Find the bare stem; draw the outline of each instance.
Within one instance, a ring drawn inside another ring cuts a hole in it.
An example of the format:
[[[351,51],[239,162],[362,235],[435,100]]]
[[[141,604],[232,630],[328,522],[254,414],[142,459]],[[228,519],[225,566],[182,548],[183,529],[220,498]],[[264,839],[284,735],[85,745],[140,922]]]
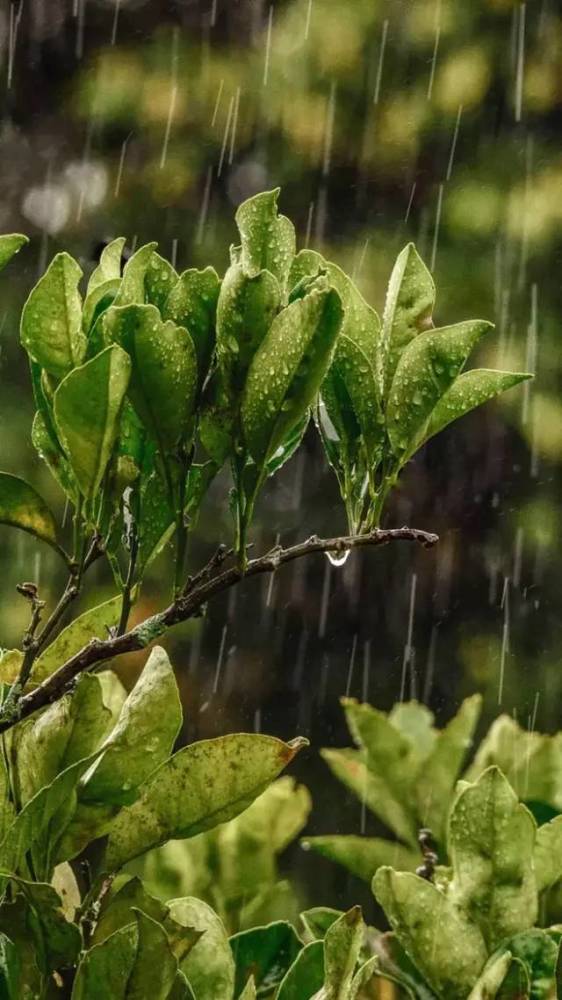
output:
[[[236,565],[212,575],[215,556],[198,577],[202,582],[191,581],[191,585],[164,610],[141,623],[122,635],[112,637],[105,640],[93,639],[40,685],[19,700],[17,717],[0,718],[0,733],[10,728],[18,721],[57,699],[77,676],[99,664],[122,654],[143,649],[175,625],[201,614],[202,609],[210,598],[238,583],[244,578],[275,571],[284,564],[314,553],[342,552],[361,547],[377,547],[397,541],[415,542],[426,548],[434,547],[439,536],[417,529],[403,527],[389,530],[377,529],[362,535],[322,539],[315,535],[303,542],[287,548],[276,547],[264,555],[249,561],[245,570]]]

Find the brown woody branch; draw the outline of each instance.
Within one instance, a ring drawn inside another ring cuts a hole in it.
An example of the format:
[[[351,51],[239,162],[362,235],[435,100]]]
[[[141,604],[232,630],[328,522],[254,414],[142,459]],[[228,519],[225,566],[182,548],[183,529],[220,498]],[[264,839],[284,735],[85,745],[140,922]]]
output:
[[[426,548],[433,547],[438,542],[438,536],[418,529],[404,527],[396,529],[376,529],[366,534],[323,539],[314,535],[305,541],[288,548],[276,547],[264,555],[249,561],[245,570],[234,566],[210,576],[214,567],[219,567],[227,554],[221,549],[199,575],[193,579],[185,592],[173,601],[170,606],[121,635],[111,637],[105,640],[93,639],[40,685],[20,699],[15,717],[0,720],[0,733],[8,729],[21,719],[56,700],[80,674],[125,653],[142,650],[173,626],[201,614],[203,607],[210,598],[238,583],[244,578],[264,573],[275,572],[281,565],[314,553],[342,553],[355,548],[384,545],[396,541],[416,542]]]

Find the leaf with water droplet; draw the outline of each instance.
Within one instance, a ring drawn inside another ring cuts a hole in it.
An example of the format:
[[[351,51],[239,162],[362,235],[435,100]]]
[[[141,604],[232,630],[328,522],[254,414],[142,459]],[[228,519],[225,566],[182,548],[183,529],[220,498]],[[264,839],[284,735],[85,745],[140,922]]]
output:
[[[20,328],[21,342],[31,358],[51,374],[60,378],[82,362],[86,351],[86,339],[81,329],[82,305],[78,284],[83,273],[77,262],[68,253],[59,253],[55,257],[28,297],[22,312]]]
[[[536,824],[530,812],[518,800],[507,780],[498,768],[490,767],[473,785],[467,784],[458,795],[453,805],[448,824],[448,846],[454,873],[449,889],[449,897],[453,903],[469,914],[473,922],[478,925],[491,952],[502,940],[532,926],[537,914],[538,896],[533,864],[533,854],[536,831]]]
[[[45,502],[33,487],[24,480],[8,473],[0,472],[0,523],[21,529],[57,548],[57,529],[53,514]]]
[[[17,254],[21,248],[29,242],[29,238],[22,234],[2,234],[0,237],[0,270],[6,266],[15,254]]]
[[[157,243],[153,242],[141,247],[133,254],[124,267],[122,279],[119,291],[114,302],[115,306],[124,306],[134,304],[144,304],[146,300],[145,278]]]
[[[82,329],[87,337],[92,332],[98,319],[114,302],[120,286],[121,278],[113,278],[96,285],[93,290],[88,292],[83,306],[82,323]],[[96,354],[102,346],[95,341],[88,344],[88,353],[90,357]]]
[[[450,423],[496,396],[533,377],[530,373],[517,373],[483,369],[475,369],[461,374],[437,403],[422,434],[421,440],[425,441],[439,432]]]
[[[308,409],[300,422],[292,428],[288,435],[280,445],[267,463],[266,470],[268,476],[275,474],[290,459],[300,446],[308,425],[310,417]]]
[[[251,361],[267,333],[280,305],[280,291],[278,281],[270,272],[263,270],[251,276],[247,275],[241,265],[235,264],[227,270],[221,286],[217,308],[217,353],[218,365],[225,383],[238,393],[243,387]]]
[[[87,288],[87,297],[100,285],[105,283],[110,280],[120,279],[121,275],[121,266],[123,250],[126,242],[126,237],[118,237],[105,246],[100,256],[99,263],[93,271],[90,277]]]
[[[430,273],[418,254],[414,244],[410,243],[399,254],[393,269],[388,288],[383,316],[382,337],[383,372],[385,392],[388,393],[399,361],[405,347],[420,334],[433,326],[432,313],[435,301],[435,286]]]
[[[410,341],[403,351],[396,369],[388,397],[387,414],[388,435],[395,455],[403,462],[415,446],[418,437],[435,407],[459,375],[470,353],[484,334],[491,328],[491,324],[477,319],[427,332]]]
[[[118,345],[112,345],[82,366],[69,373],[59,385],[54,396],[54,414],[57,430],[80,490],[86,499],[92,499],[98,492],[118,434],[121,409],[129,381],[131,366],[129,356]]]
[[[48,432],[42,412],[36,412],[32,427],[31,436],[32,443],[41,459],[45,462],[56,481],[71,501],[75,504],[79,492],[70,467],[63,453],[53,445],[52,437]]]
[[[214,348],[216,335],[215,331],[217,304],[221,283],[215,270],[210,266],[202,270],[192,269],[184,271],[171,289],[162,309],[163,319],[171,319],[178,325],[187,329],[193,341],[197,355],[199,386],[203,384],[210,367]]]
[[[108,631],[118,623],[122,600],[120,595],[112,598],[83,612],[61,631],[55,639],[44,650],[35,661],[33,676],[36,681],[43,681],[94,638],[101,639],[107,638]]]
[[[334,290],[315,288],[310,294],[286,307],[274,320],[269,331],[253,359],[244,390],[241,408],[241,419],[244,438],[249,451],[258,466],[264,466],[297,423],[301,420],[314,399],[332,359],[333,350],[340,328],[343,314],[339,296]]]
[[[154,250],[149,259],[145,274],[145,298],[146,302],[155,306],[162,312],[171,290],[178,281],[178,275],[173,265]]]
[[[180,441],[190,433],[197,385],[197,363],[193,342],[185,328],[176,326],[172,320],[163,321],[154,305],[132,305],[123,308],[113,307],[105,316],[105,327],[110,337],[127,351],[132,363],[129,395],[138,415],[163,452],[174,450]]]
[[[345,413],[346,408],[350,407],[360,432],[365,451],[367,467],[374,467],[380,459],[385,438],[384,422],[375,372],[368,358],[360,346],[342,331],[338,338],[334,359],[321,391],[329,414],[334,423],[338,422],[341,429],[346,436],[348,449],[352,448],[352,439],[349,432],[350,420]],[[334,403],[337,399],[339,416],[336,415]],[[332,384],[325,391],[325,382]]]
[[[278,214],[277,204],[280,188],[271,191],[260,193],[248,199],[240,205],[236,213],[236,223],[240,232],[241,244],[240,262],[245,273],[250,277],[255,277],[261,270],[267,270],[278,279],[283,296],[285,296],[289,272],[296,248],[296,242],[294,226],[288,218]]]

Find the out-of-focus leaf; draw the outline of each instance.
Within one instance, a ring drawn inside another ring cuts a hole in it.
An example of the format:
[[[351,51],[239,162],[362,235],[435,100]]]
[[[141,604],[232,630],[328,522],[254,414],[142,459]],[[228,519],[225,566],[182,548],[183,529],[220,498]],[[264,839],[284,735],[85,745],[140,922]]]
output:
[[[235,997],[242,991],[250,975],[254,975],[257,997],[267,997],[281,982],[303,946],[289,922],[280,921],[233,935],[230,939],[230,945],[236,966]]]
[[[323,1000],[347,1000],[363,940],[365,926],[362,917],[361,907],[355,906],[331,925],[326,934],[324,941],[324,953],[325,979],[323,993]]]
[[[421,861],[420,854],[398,843],[383,839],[351,835],[333,835],[307,838],[303,846],[345,867],[354,874],[370,884],[377,868],[383,865],[389,865],[401,871],[414,871]]]
[[[101,746],[111,723],[111,715],[104,705],[101,685],[96,676],[85,674],[80,679],[73,693],[65,695],[42,712],[21,723],[15,730],[15,750],[16,766],[20,802],[24,805],[59,774],[75,763],[89,756]]]
[[[292,429],[302,418],[313,401],[331,361],[332,353],[342,320],[343,313],[338,293],[328,288],[315,288],[305,298],[295,301],[277,316],[252,361],[245,386],[241,410],[243,434],[249,451],[257,465],[261,467],[271,458]]]
[[[398,997],[409,1000],[419,1000],[419,995],[414,994],[408,985],[402,980],[384,974],[380,971],[379,958],[375,956],[364,963],[354,976],[349,993],[349,1000],[385,1000],[390,995],[393,999],[398,989]]]
[[[343,911],[327,907],[315,907],[301,913],[300,917],[303,927],[303,939],[306,943],[319,940],[323,941],[328,930],[336,920],[337,920],[343,915]]]
[[[105,865],[111,870],[117,869],[126,862],[169,839],[190,837],[231,819],[246,808],[279,774],[306,742],[300,739],[287,743],[263,735],[236,734],[193,744],[179,751],[152,774],[142,787],[139,798],[133,805],[122,810],[114,822],[109,836]]]
[[[171,289],[162,310],[162,318],[173,320],[178,326],[186,328],[191,336],[196,352],[199,383],[201,385],[210,367],[215,341],[215,328],[217,305],[220,287],[220,281],[215,269],[210,266],[202,270],[192,269],[184,271]]]
[[[232,1000],[235,980],[235,967],[226,932],[221,920],[213,910],[204,901],[191,897],[169,900],[170,915],[178,924],[201,934],[200,938],[181,963],[181,967],[188,980],[196,1000]]]
[[[365,758],[365,752],[351,749],[331,750],[321,750],[321,755],[337,778],[353,791],[355,795],[397,835],[408,843],[416,844],[416,825],[415,818],[403,805],[400,799],[391,792],[385,774],[380,772],[378,768],[374,771],[368,768]]]
[[[23,661],[23,653],[19,650],[3,650],[0,656],[0,683],[5,684],[12,684],[17,680]]]
[[[83,496],[90,500],[97,495],[118,434],[120,413],[130,376],[131,362],[126,352],[116,345],[111,345],[84,365],[69,373],[57,388],[54,399],[54,413],[58,431]]]
[[[217,354],[219,367],[227,385],[237,392],[241,391],[251,362],[258,348],[263,341],[280,306],[280,286],[273,274],[265,270],[249,277],[240,264],[233,264],[226,273],[221,286],[217,306]]]
[[[435,995],[423,979],[393,932],[386,932],[382,934],[376,934],[371,940],[371,945],[379,962],[381,972],[393,982],[398,982],[409,998],[410,994],[416,1000],[435,1000]],[[384,1000],[384,996],[381,992],[380,999],[376,993],[376,1000]]]
[[[533,1000],[549,1000],[556,995],[556,979],[559,948],[559,928],[557,934],[538,928],[532,928],[508,940],[504,945],[513,956],[514,960],[521,963],[526,971],[530,988],[529,995]],[[508,998],[507,991],[498,995]]]
[[[411,341],[405,348],[398,363],[389,392],[387,411],[387,425],[390,441],[395,455],[402,460],[414,446],[422,429],[438,402],[459,375],[469,355],[482,336],[492,327],[486,321],[474,320],[427,332]]]
[[[126,237],[118,237],[105,246],[100,256],[99,262],[90,277],[87,290],[88,295],[98,287],[109,280],[119,279],[121,276],[121,263],[123,251],[126,241]]]
[[[466,785],[456,799],[449,818],[448,846],[454,872],[449,894],[450,899],[471,916],[472,921],[478,925],[490,951],[506,938],[532,926],[537,916],[537,891],[533,865],[533,853],[536,825],[531,814],[518,800],[510,785],[498,768],[492,767],[485,772],[474,785]]]
[[[76,261],[66,253],[58,253],[28,297],[22,312],[20,332],[21,340],[31,359],[39,364],[48,372],[57,377],[62,377],[82,362],[86,349],[86,339],[81,328],[82,306],[78,285],[83,272]]]
[[[22,247],[29,242],[29,238],[21,234],[2,234],[0,237],[0,270],[4,268],[15,254],[17,254]]]
[[[114,302],[114,306],[124,306],[134,304],[144,304],[146,300],[145,281],[146,272],[150,264],[153,252],[158,244],[153,242],[145,245],[137,250],[131,257],[124,267],[122,280],[119,292]]]
[[[18,886],[22,899],[16,898],[16,910],[11,911],[10,907],[0,908],[0,931],[13,934],[14,916],[17,911],[21,930],[33,939],[39,968],[44,973],[49,973],[61,967],[69,967],[75,962],[82,946],[81,934],[76,924],[69,923],[64,914],[60,898],[54,888],[50,885],[38,882],[32,882],[17,878],[5,872],[1,872],[1,876],[9,878]]]
[[[448,424],[489,400],[526,380],[534,376],[528,373],[517,373],[483,369],[474,369],[460,375],[438,402],[431,414],[427,425],[422,434],[424,441],[443,430]]]
[[[244,270],[250,277],[255,277],[261,270],[267,270],[276,277],[282,290],[286,288],[289,272],[296,248],[296,240],[294,226],[286,216],[278,215],[277,202],[280,188],[272,191],[260,193],[242,203],[239,207],[235,216],[241,239],[241,248],[240,261]]]
[[[413,777],[412,770],[412,762],[415,758],[415,749],[411,742],[392,724],[384,713],[367,704],[361,704],[354,699],[344,698],[342,702],[348,726],[355,742],[364,749],[369,770],[386,783],[390,794],[399,802],[408,804]]]
[[[154,305],[161,313],[171,290],[179,278],[173,266],[164,258],[154,251],[150,256],[145,275],[145,285],[146,301]]]
[[[21,996],[21,966],[16,947],[9,937],[2,933],[0,936],[0,994],[7,1000],[20,1000]]]
[[[193,343],[187,331],[170,321],[163,322],[155,305],[131,305],[124,308],[113,308],[106,315],[106,329],[113,340],[126,350],[132,364],[129,395],[141,420],[164,451],[173,450],[188,431],[191,420],[197,382],[197,363]]]
[[[0,524],[5,524],[22,529],[56,548],[57,544],[56,535],[57,531],[54,517],[47,505],[33,487],[24,480],[8,473],[0,472]]]
[[[140,676],[124,704],[117,724],[106,740],[104,752],[81,783],[80,800],[86,802],[100,802],[116,805],[124,805],[133,802],[140,784],[170,756],[182,722],[181,703],[173,669],[164,648],[157,646],[152,650]]]
[[[408,702],[400,702],[395,704],[389,714],[388,719],[396,729],[412,743],[420,760],[426,760],[434,748],[439,732],[433,727],[434,719],[433,713],[424,705],[414,700]]]
[[[457,714],[438,735],[431,752],[425,760],[416,777],[414,787],[418,811],[424,825],[430,825],[433,833],[441,842],[444,838],[446,821],[451,798],[464,759],[471,745],[473,736],[482,709],[482,699],[478,694],[464,700]]]
[[[405,951],[421,974],[438,994],[450,1000],[464,1000],[475,982],[487,958],[486,944],[479,928],[432,883],[410,873],[400,873],[384,867],[378,870],[373,881],[373,891]]]
[[[501,987],[512,966],[512,957],[511,953],[506,951],[502,954],[492,957],[481,974],[470,993],[469,1000],[494,1000],[498,995],[498,991]],[[514,996],[518,997],[519,993]]]
[[[534,865],[537,888],[539,892],[555,884],[562,876],[562,816],[558,816],[549,822],[539,827],[537,831],[534,852]]]
[[[324,949],[322,941],[313,941],[302,948],[281,982],[277,995],[277,1000],[299,1000],[312,998],[317,991],[321,989],[324,981]]]
[[[531,985],[528,972],[525,963],[515,957],[511,962],[509,969],[496,995],[497,1000],[527,1000],[531,1000]],[[545,994],[545,1000],[547,996],[552,996],[552,993]]]
[[[92,638],[105,639],[108,635],[109,629],[117,624],[120,614],[122,600],[121,595],[110,599],[99,605],[84,612],[72,621],[40,655],[35,662],[33,676],[35,681],[41,681],[45,679],[88,643]]]
[[[385,386],[388,391],[401,356],[406,346],[421,333],[433,327],[432,314],[435,301],[435,287],[430,273],[418,254],[414,245],[410,243],[399,254],[392,272],[387,293],[383,317],[382,336],[385,370]]]
[[[535,801],[550,805],[557,811],[562,811],[562,734],[550,736],[522,729],[512,717],[502,715],[494,721],[479,747],[474,760],[464,776],[472,782],[490,765],[496,764],[509,780],[519,797],[525,801]]]

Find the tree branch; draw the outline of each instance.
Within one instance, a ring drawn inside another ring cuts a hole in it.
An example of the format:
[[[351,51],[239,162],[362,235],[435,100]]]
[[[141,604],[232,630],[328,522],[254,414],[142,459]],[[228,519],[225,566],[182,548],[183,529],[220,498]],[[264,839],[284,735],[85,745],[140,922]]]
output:
[[[168,608],[146,620],[124,634],[103,640],[93,639],[34,690],[22,697],[18,704],[16,717],[0,720],[0,733],[10,728],[18,721],[57,699],[75,678],[99,664],[125,653],[142,650],[173,626],[201,614],[202,609],[210,598],[249,577],[264,573],[275,572],[281,565],[314,553],[343,552],[362,547],[377,547],[396,541],[408,541],[420,544],[427,549],[438,543],[438,536],[421,530],[404,527],[396,529],[376,529],[366,534],[323,539],[315,535],[303,542],[288,548],[277,546],[264,555],[249,561],[245,571],[236,565],[208,578],[214,566],[220,566],[220,559],[217,553],[203,571],[194,578],[188,591],[176,598]]]

